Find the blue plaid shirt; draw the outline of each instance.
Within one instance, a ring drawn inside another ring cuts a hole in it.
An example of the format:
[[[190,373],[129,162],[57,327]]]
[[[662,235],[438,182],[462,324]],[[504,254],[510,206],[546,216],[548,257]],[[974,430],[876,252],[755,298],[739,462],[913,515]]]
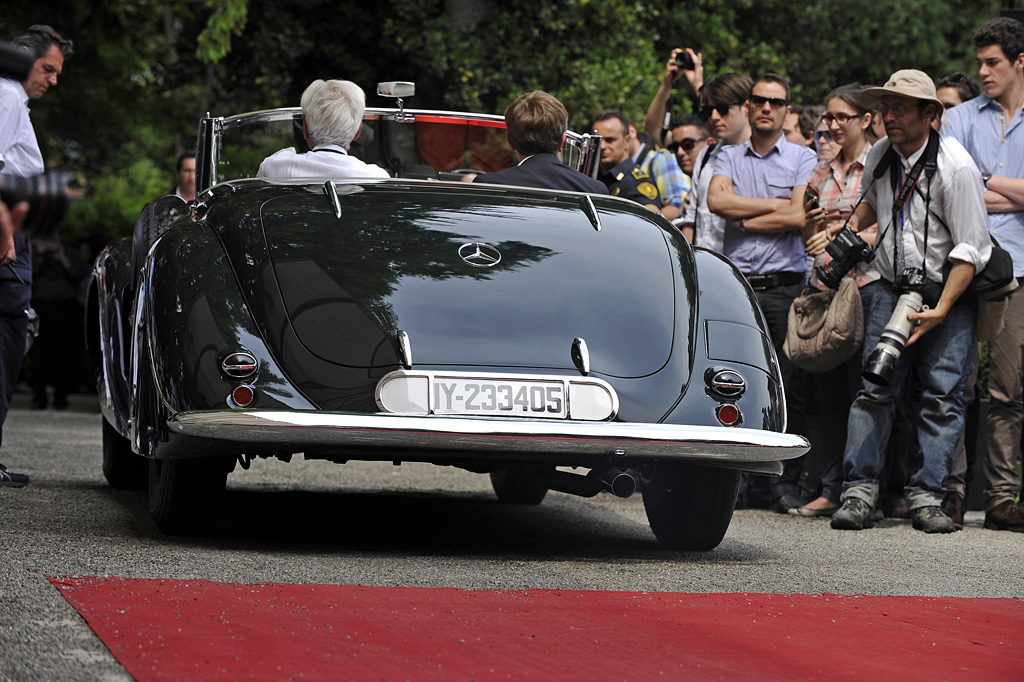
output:
[[[690,192],[690,180],[683,172],[677,162],[674,155],[666,151],[652,150],[646,157],[640,165],[654,180],[657,186],[664,205],[671,205],[681,209],[685,196]],[[642,148],[638,156],[643,154],[645,148]]]

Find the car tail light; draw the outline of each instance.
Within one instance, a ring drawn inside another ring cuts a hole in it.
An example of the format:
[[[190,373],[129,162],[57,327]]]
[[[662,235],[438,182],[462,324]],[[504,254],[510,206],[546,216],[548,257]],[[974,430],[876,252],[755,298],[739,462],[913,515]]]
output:
[[[716,415],[719,421],[725,426],[731,426],[738,425],[741,419],[741,412],[735,405],[729,404],[725,404],[719,406],[716,410]]]
[[[244,408],[251,404],[255,397],[254,389],[252,387],[245,385],[239,385],[232,390],[230,398],[230,402],[235,406]]]
[[[723,370],[716,372],[708,378],[708,384],[710,389],[718,395],[728,399],[735,399],[740,397],[746,390],[745,382],[742,376],[736,372],[731,370]]]
[[[258,369],[258,364],[256,359],[251,353],[244,351],[232,352],[225,356],[221,363],[221,368],[224,373],[230,377],[238,379],[250,377],[256,373]]]

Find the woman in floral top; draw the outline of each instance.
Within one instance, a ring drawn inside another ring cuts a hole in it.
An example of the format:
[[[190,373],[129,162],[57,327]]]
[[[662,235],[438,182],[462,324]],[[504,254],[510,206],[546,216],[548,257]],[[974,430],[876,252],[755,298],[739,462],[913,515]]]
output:
[[[834,90],[827,98],[826,112],[821,119],[840,151],[834,159],[821,161],[812,172],[808,184],[819,192],[819,207],[807,211],[806,252],[815,258],[816,267],[832,260],[824,250],[853,211],[860,190],[866,156],[871,145],[865,134],[872,124],[872,113],[862,103],[860,85],[847,85]],[[823,451],[821,481],[822,495],[802,507],[790,510],[791,514],[803,516],[830,516],[839,508],[842,482],[842,463],[846,440],[848,415],[856,389],[859,385],[860,357],[856,355],[850,361],[831,371],[812,375],[815,385]],[[859,263],[850,273],[859,287],[878,279],[881,275],[868,263]],[[878,227],[874,226],[858,234],[872,244]],[[812,274],[811,285],[823,291],[826,287]]]

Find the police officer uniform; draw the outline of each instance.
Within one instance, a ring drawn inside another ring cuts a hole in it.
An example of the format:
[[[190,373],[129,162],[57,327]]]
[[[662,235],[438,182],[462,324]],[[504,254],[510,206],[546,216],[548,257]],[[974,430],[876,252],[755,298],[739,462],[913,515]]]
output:
[[[611,195],[631,200],[644,205],[655,204],[660,210],[664,205],[656,184],[647,171],[637,166],[632,158],[628,158],[597,178],[605,184]]]

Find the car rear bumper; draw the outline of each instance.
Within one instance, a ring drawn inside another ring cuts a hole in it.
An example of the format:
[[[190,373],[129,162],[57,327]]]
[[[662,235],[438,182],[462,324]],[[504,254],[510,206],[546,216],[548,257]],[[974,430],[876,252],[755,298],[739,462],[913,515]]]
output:
[[[455,452],[492,453],[497,457],[518,454],[557,454],[588,457],[645,458],[688,460],[736,466],[741,464],[786,460],[800,456],[809,450],[809,443],[803,436],[750,429],[662,424],[499,419],[301,411],[220,410],[177,413],[167,421],[172,433],[208,440],[231,441],[240,444],[239,453],[247,451],[243,444],[271,445],[298,453],[305,448],[383,448]]]

